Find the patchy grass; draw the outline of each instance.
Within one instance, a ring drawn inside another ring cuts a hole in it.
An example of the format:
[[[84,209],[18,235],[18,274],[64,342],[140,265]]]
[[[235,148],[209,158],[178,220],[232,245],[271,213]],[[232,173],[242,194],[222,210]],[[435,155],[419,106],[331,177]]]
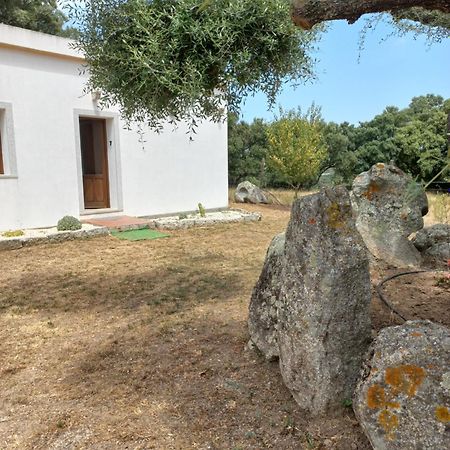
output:
[[[301,411],[282,382],[277,364],[268,362],[247,347],[247,308],[252,289],[260,273],[267,247],[273,235],[285,229],[289,216],[289,208],[245,205],[247,210],[263,212],[262,222],[217,225],[213,227],[171,231],[171,239],[132,242],[106,237],[29,247],[1,253],[2,267],[0,274],[0,391],[0,449],[55,449],[78,448],[101,449],[298,449],[371,449],[349,407],[344,407],[333,416],[312,421]],[[421,278],[408,284],[414,295],[414,318],[423,317],[423,304],[433,312],[431,289],[444,307],[445,295],[432,276],[428,285]],[[374,324],[377,328],[396,322],[377,302]],[[393,283],[391,300],[405,308],[405,293],[402,286]],[[444,316],[445,311],[439,309],[431,319]]]
[[[249,297],[261,269],[267,247],[273,235],[284,229],[289,217],[288,209],[245,205],[247,209],[264,213],[262,222],[218,225],[214,227],[172,231],[170,239],[133,242],[106,237],[37,246],[1,253],[0,292],[0,390],[0,449],[86,448],[93,449],[262,449],[319,448],[325,439],[331,439],[337,449],[369,449],[369,445],[359,429],[350,410],[345,410],[341,416],[311,421],[302,413],[283,384],[276,363],[269,363],[245,346],[248,339],[246,322]]]

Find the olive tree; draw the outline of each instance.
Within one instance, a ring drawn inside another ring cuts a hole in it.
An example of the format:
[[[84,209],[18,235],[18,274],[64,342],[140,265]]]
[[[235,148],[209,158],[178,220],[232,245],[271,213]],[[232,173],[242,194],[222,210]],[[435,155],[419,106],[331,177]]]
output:
[[[225,104],[231,112],[236,112],[246,95],[261,91],[267,95],[272,105],[281,86],[287,82],[299,83],[314,77],[314,48],[320,33],[321,23],[331,20],[345,19],[352,23],[365,13],[387,12],[403,30],[420,30],[420,25],[438,31],[438,36],[448,35],[449,26],[450,0],[291,0],[228,0],[85,0],[81,2],[66,1],[71,18],[76,20],[80,35],[77,46],[85,55],[90,74],[88,89],[102,92],[103,104],[115,103],[120,106],[124,117],[130,120],[144,121],[158,130],[165,121],[188,120],[194,130],[198,119],[222,120],[226,118]]]
[[[187,118],[195,128],[195,118],[208,118],[218,121],[226,118],[225,104],[230,111],[236,111],[245,95],[262,90],[273,103],[281,86],[287,81],[299,82],[313,77],[313,61],[312,52],[318,33],[300,30],[290,19],[290,4],[284,0],[200,0],[87,0],[83,8],[74,9],[81,33],[77,46],[85,55],[90,75],[88,90],[101,90],[103,103],[114,103],[121,106],[123,115],[130,120],[146,121],[151,127],[158,128],[168,119],[174,122]]]

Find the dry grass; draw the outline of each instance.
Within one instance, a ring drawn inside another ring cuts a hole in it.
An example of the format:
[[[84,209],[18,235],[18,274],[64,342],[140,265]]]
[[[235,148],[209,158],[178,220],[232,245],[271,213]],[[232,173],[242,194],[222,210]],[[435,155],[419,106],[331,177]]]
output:
[[[446,193],[436,193],[428,192],[427,194],[429,205],[429,213],[424,217],[426,226],[430,225],[434,223],[443,223],[450,224],[450,194]]]
[[[0,449],[177,449],[318,449],[327,438],[339,449],[369,449],[368,443],[357,426],[350,410],[344,409],[335,417],[314,421],[304,416],[282,383],[277,363],[270,363],[246,348],[247,336],[246,320],[249,297],[260,272],[267,246],[273,235],[284,229],[289,216],[289,209],[245,206],[264,213],[260,223],[232,224],[172,232],[169,239],[135,242],[121,241],[108,237],[32,247],[1,253],[0,292],[0,390]]]
[[[369,446],[349,408],[343,408],[333,417],[311,420],[302,412],[282,383],[277,364],[268,362],[247,348],[247,308],[252,289],[260,273],[267,247],[273,235],[285,229],[289,216],[288,207],[244,205],[246,209],[263,212],[263,220],[257,223],[231,224],[171,232],[170,239],[135,242],[122,241],[109,237],[37,246],[1,253],[2,269],[0,273],[0,391],[0,449],[40,450],[96,449],[311,449],[369,450]],[[374,323],[378,327],[392,323],[392,317],[377,308]],[[427,287],[422,304],[430,308],[430,291]],[[397,298],[405,298],[400,286]],[[421,315],[420,304],[415,311]]]

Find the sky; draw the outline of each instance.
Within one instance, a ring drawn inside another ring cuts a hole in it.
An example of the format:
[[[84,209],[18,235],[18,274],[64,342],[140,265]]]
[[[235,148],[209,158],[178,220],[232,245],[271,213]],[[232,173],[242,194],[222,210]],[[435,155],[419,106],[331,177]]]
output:
[[[429,46],[423,37],[415,39],[411,36],[393,36],[385,39],[393,30],[386,24],[379,24],[375,30],[368,33],[365,40],[364,49],[360,52],[358,48],[360,32],[365,19],[360,19],[356,24],[350,25],[344,21],[333,22],[319,44],[319,50],[315,56],[320,60],[316,65],[317,80],[312,83],[295,88],[284,86],[277,103],[285,109],[301,108],[305,111],[313,102],[322,108],[322,115],[326,121],[341,122],[345,121],[356,124],[361,121],[369,120],[383,111],[386,106],[391,105],[405,108],[413,97],[430,93],[450,98],[450,40]],[[254,97],[248,97],[241,110],[241,119],[251,121],[257,117],[272,120],[275,113],[268,111],[266,97],[262,94],[258,94]]]

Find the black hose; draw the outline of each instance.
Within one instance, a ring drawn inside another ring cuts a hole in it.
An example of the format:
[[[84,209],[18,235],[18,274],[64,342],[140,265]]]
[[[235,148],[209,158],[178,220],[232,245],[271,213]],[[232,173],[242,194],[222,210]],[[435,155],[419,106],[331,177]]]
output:
[[[383,284],[395,278],[406,275],[413,274],[428,272],[431,272],[431,270],[414,270],[416,271],[411,271],[398,273],[390,276],[384,279],[376,286],[376,290],[379,296],[382,301],[389,309],[403,320],[406,321],[408,320],[400,312],[396,310],[383,294],[382,289]]]

